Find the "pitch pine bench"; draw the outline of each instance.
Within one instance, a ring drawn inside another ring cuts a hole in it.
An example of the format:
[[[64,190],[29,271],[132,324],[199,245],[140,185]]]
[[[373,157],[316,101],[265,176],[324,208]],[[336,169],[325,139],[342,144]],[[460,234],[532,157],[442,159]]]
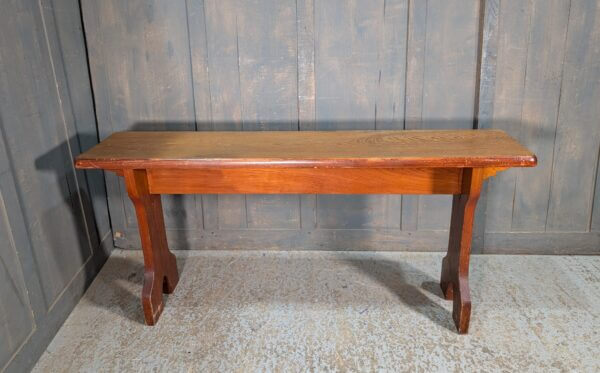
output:
[[[533,154],[504,132],[495,130],[462,130],[424,131],[249,132],[127,132],[115,133],[76,159],[77,168],[109,170],[124,177],[128,194],[135,206],[143,251],[145,268],[142,301],[146,324],[152,325],[156,323],[164,307],[162,294],[174,292],[178,279],[175,256],[168,250],[160,194],[443,194],[453,194],[451,222],[448,251],[442,263],[441,287],[446,299],[453,300],[453,318],[460,334],[468,331],[471,307],[468,273],[474,211],[484,180],[507,168],[535,166],[537,161]]]

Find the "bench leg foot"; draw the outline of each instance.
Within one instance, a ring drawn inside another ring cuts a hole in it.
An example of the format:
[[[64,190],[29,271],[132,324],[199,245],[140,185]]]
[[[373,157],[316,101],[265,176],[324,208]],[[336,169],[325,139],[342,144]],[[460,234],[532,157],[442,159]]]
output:
[[[162,293],[173,293],[179,280],[175,256],[168,250],[161,200],[160,195],[150,194],[148,189],[147,176],[145,170],[124,170],[124,176],[128,194],[135,206],[144,257],[144,283],[141,297],[146,325],[153,325],[157,322],[164,307]]]
[[[448,300],[453,300],[453,318],[459,334],[466,334],[468,330],[471,310],[471,304],[468,277],[473,222],[477,201],[479,197],[483,178],[482,169],[464,169],[463,174],[463,193],[454,195],[453,199],[448,252],[442,263],[442,270],[440,284],[444,297]]]

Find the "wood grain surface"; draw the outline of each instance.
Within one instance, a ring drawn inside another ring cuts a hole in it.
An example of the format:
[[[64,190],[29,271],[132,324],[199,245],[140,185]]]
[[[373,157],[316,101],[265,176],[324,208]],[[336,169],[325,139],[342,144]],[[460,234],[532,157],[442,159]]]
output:
[[[127,132],[115,133],[98,145],[77,158],[76,165],[80,168],[103,168],[108,169],[131,168],[189,168],[270,167],[375,168],[414,167],[496,167],[535,166],[537,157],[504,132],[495,130],[423,130],[419,131],[313,131],[291,132],[282,131],[242,132]]]
[[[453,318],[459,334],[464,334],[468,332],[471,310],[471,304],[469,282],[468,278],[473,226],[476,206],[480,195],[484,177],[483,170],[479,169],[465,169],[462,181],[462,193],[453,196],[448,252],[442,263],[442,271],[440,284],[446,300],[453,300]]]
[[[154,325],[157,321],[164,308],[163,293],[169,294],[174,291],[179,279],[175,256],[169,250],[165,231],[164,216],[160,195],[150,194],[148,186],[146,171],[142,170],[125,170],[124,175],[127,191],[135,207],[139,232],[144,256],[144,283],[142,291],[142,304],[146,325]]]
[[[371,193],[390,194],[451,194],[460,193],[462,171],[458,168],[443,168],[361,169],[339,168],[330,169],[316,168],[273,168],[251,169],[230,168],[226,169],[152,169],[148,171],[148,179],[150,194],[233,194],[238,193],[257,194],[367,194]]]

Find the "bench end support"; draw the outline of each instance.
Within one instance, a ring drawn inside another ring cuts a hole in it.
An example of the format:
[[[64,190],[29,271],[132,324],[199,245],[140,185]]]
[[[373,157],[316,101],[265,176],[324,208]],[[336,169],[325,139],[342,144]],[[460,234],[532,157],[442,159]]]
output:
[[[454,195],[453,199],[448,251],[442,263],[442,270],[440,284],[444,297],[448,300],[453,300],[453,318],[459,334],[466,334],[468,330],[471,310],[470,292],[468,280],[468,276],[473,224],[476,206],[484,178],[484,169],[463,169],[462,186],[462,193]]]
[[[166,236],[163,213],[160,195],[149,193],[147,174],[145,170],[130,170],[126,169],[123,172],[128,193],[130,198],[135,206],[144,258],[144,283],[141,297],[146,325],[155,325],[164,307],[162,293],[172,293],[175,289],[179,279],[175,255],[168,248]]]

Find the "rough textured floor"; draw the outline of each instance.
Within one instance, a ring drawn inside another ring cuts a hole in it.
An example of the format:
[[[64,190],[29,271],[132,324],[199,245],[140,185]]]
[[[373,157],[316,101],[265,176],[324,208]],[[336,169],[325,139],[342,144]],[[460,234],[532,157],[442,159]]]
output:
[[[286,252],[186,252],[177,254],[181,278],[175,293],[169,297],[157,327],[143,326],[139,297],[142,281],[142,257],[139,251],[115,251],[36,366],[35,372],[86,371],[210,371],[412,371],[437,372],[460,371],[559,371],[600,372],[600,257],[516,256],[472,256],[471,283],[473,310],[469,335],[457,336],[451,317],[451,303],[443,300],[437,283],[442,255],[426,253]]]

